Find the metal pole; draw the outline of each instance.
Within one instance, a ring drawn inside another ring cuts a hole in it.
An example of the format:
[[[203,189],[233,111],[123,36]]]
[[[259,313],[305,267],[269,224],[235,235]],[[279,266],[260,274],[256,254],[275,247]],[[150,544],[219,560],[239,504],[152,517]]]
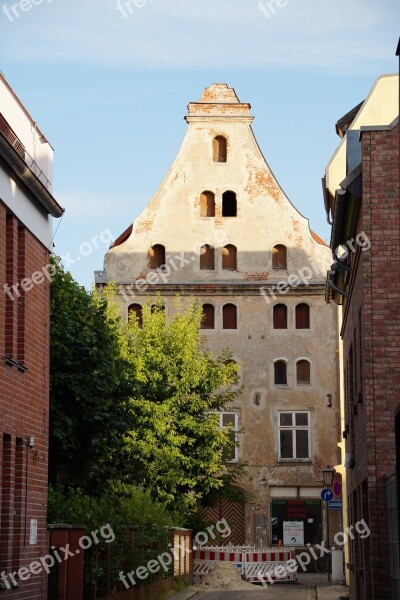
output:
[[[327,517],[327,522],[326,520],[327,526],[327,545],[330,551],[329,550],[328,559],[328,581],[331,581],[331,553],[329,540],[330,536],[329,525],[329,502],[326,503]]]

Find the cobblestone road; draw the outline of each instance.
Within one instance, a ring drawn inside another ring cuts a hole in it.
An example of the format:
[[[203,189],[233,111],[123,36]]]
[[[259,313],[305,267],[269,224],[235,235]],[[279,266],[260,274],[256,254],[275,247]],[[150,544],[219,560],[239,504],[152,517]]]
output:
[[[280,600],[316,600],[316,595],[314,589],[308,586],[294,585],[285,585],[284,587],[280,586],[271,586],[267,589],[259,588],[257,587],[254,591],[238,591],[212,592],[196,595],[195,600]]]
[[[188,600],[191,598],[194,600],[340,600],[347,597],[347,588],[340,586],[330,585],[327,580],[327,576],[309,575],[300,577],[298,585],[285,584],[269,586],[265,589],[260,586],[254,586],[254,591],[250,590],[236,591],[221,591],[199,592],[194,595],[194,588],[189,588],[185,591],[169,599],[172,600]],[[318,587],[318,595],[316,590]]]

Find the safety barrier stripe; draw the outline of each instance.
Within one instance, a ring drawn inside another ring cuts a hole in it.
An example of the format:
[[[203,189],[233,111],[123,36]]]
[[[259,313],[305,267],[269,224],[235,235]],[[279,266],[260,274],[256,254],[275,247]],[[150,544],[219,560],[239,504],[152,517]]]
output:
[[[201,549],[197,549],[193,551],[194,567],[194,573],[195,579],[202,578],[210,572],[216,563],[221,562],[231,562],[236,566],[242,575],[244,574],[247,580],[254,583],[258,582],[268,574],[267,580],[294,581],[297,579],[297,572],[285,574],[284,576],[275,575],[275,571],[278,566],[282,565],[295,558],[295,553],[293,548],[284,547],[279,549],[275,548],[266,548],[258,550],[247,547],[235,547],[231,548],[223,547],[204,547]]]

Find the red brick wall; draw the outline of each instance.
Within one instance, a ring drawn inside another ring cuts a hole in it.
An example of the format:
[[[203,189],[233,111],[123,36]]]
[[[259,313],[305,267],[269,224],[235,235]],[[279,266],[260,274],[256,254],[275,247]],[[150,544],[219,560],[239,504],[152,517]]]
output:
[[[4,283],[12,284],[42,269],[49,261],[49,253],[27,229],[22,229],[13,215],[6,217],[6,206],[0,200],[0,415],[0,465],[4,465],[0,498],[1,515],[0,558],[0,571],[11,572],[21,567],[25,567],[48,552],[46,523],[47,507],[48,423],[49,400],[48,396],[49,374],[49,284],[48,279],[11,301],[4,292]],[[23,600],[46,598],[46,575],[41,573],[21,582],[19,588],[7,591],[0,591],[0,595]],[[30,519],[38,519],[37,545],[30,545]],[[28,449],[27,442],[30,435],[35,436],[35,448]],[[15,363],[6,365],[7,354]],[[6,253],[6,228],[8,245]],[[3,457],[3,446],[6,453]]]
[[[360,250],[351,256],[353,271],[349,300],[345,302],[343,331],[346,386],[346,422],[349,432],[346,442],[346,452],[354,456],[354,467],[347,471],[351,525],[365,517],[371,530],[371,537],[363,541],[355,538],[351,548],[351,599],[386,600],[390,597],[387,543],[386,499],[386,478],[396,470],[395,416],[400,407],[400,291],[399,126],[389,131],[366,131],[362,133],[362,208],[356,232],[365,231],[373,246],[365,253]]]

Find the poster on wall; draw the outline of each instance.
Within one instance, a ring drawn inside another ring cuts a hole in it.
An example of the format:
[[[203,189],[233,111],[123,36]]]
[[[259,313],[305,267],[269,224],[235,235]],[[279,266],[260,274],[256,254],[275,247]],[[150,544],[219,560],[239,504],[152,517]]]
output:
[[[286,546],[304,546],[304,521],[283,521],[283,544]]]

